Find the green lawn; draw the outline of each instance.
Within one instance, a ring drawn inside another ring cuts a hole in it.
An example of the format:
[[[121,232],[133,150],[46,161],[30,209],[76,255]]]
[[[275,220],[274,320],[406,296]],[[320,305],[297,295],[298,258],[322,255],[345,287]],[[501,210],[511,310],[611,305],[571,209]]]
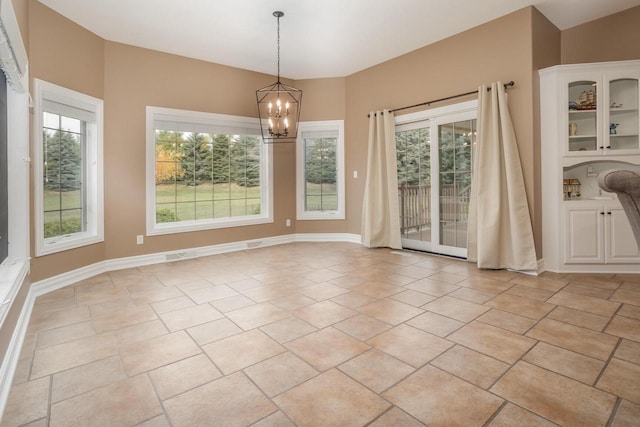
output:
[[[332,211],[338,209],[338,202],[336,184],[316,184],[308,182],[306,184],[306,211]]]
[[[57,192],[49,190],[44,190],[43,196],[44,214],[44,236],[45,238],[58,236],[82,231],[82,203],[80,190],[61,192]],[[61,213],[59,210],[66,209]]]
[[[212,184],[207,183],[196,186],[189,186],[181,184],[156,184],[156,202],[157,222],[168,222],[253,215],[260,213],[260,187],[243,187],[236,184]]]
[[[44,190],[43,198],[44,200],[44,210],[48,211],[75,208],[81,208],[82,205],[81,200],[81,194],[80,190],[61,192],[57,192],[49,190]]]
[[[260,210],[260,186],[244,187],[234,184],[212,184],[207,183],[196,186],[189,186],[181,184],[156,184],[156,209],[158,222],[168,222],[201,219],[233,217],[258,214]],[[80,190],[62,192],[44,191],[44,211],[54,211],[45,214],[45,226],[47,237],[79,231],[79,224],[81,216],[80,210],[64,212],[62,230],[59,229],[60,218],[58,210],[82,207]],[[319,184],[307,183],[307,211],[323,211],[337,210],[338,204],[335,184]]]

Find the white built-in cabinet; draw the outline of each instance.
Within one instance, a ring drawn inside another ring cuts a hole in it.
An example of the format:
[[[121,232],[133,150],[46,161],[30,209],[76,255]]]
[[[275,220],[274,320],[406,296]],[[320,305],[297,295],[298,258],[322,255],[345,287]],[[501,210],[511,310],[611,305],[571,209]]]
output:
[[[564,208],[565,227],[564,234],[565,245],[564,262],[574,264],[638,263],[638,254],[633,233],[623,210],[612,203],[603,204],[598,202],[592,203],[588,201],[578,203],[566,204]]]
[[[543,222],[543,270],[559,272],[640,272],[640,250],[635,240],[628,220],[615,194],[602,192],[597,185],[597,177],[600,172],[611,169],[632,169],[640,171],[640,60],[588,64],[562,65],[540,70],[541,122],[541,182]]]

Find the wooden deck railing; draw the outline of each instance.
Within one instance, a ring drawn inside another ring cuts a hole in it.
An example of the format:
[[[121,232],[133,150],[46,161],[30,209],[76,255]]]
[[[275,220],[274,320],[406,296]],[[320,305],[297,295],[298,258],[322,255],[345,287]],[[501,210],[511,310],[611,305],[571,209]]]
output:
[[[431,186],[410,186],[404,185],[398,187],[401,227],[401,235],[411,231],[418,231],[424,228],[431,226]],[[457,185],[442,185],[440,197],[440,220],[445,222],[454,221],[466,221],[468,214],[468,209],[470,190],[470,185],[458,191]]]

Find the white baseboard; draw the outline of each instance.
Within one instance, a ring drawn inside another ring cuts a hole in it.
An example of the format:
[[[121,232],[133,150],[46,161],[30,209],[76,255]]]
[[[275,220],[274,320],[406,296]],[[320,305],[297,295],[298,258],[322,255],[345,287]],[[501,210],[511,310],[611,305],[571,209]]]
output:
[[[362,244],[361,237],[360,235],[348,233],[307,233],[303,234],[295,234],[295,242],[345,242],[358,244]]]
[[[24,304],[12,335],[11,339],[0,368],[0,419],[2,418],[8,399],[15,372],[19,359],[24,339],[28,326],[35,298],[30,290],[27,295]]]
[[[24,303],[17,323],[0,369],[0,418],[4,411],[19,358],[34,304],[37,297],[106,272],[172,261],[240,251],[295,242],[340,242],[361,243],[359,235],[344,233],[323,233],[313,234],[294,234],[241,241],[208,246],[156,253],[102,261],[32,283]]]
[[[93,277],[106,271],[105,261],[100,261],[100,262],[89,265],[45,279],[32,283],[30,290],[34,300],[37,297],[62,288],[71,284]]]

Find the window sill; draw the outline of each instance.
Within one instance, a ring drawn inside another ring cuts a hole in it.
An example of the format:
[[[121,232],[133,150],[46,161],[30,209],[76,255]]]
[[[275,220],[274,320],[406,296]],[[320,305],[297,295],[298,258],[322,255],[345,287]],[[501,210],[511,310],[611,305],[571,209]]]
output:
[[[239,217],[236,219],[212,220],[184,221],[177,223],[169,223],[155,224],[147,229],[147,235],[151,236],[156,235],[162,235],[216,229],[255,225],[273,223],[273,218],[265,216],[254,217]]]
[[[344,220],[345,218],[344,213],[335,211],[331,211],[329,212],[321,212],[313,213],[309,212],[299,213],[298,214],[296,219],[300,221],[309,220]]]
[[[90,245],[97,243],[103,242],[104,240],[103,236],[94,234],[82,233],[62,237],[55,240],[52,238],[37,242],[36,255],[38,257]]]

